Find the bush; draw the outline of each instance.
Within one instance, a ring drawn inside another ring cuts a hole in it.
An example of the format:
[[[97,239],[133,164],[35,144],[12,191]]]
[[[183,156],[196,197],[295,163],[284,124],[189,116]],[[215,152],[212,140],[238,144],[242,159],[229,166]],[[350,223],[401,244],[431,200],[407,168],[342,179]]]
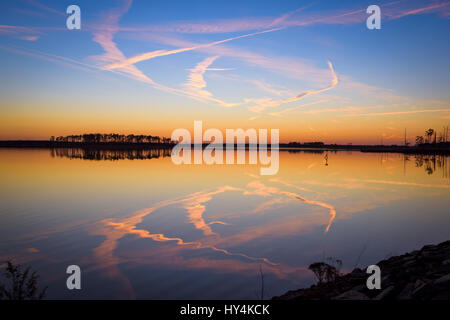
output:
[[[13,265],[9,260],[7,263],[6,270],[4,273],[5,278],[9,280],[10,285],[0,284],[0,300],[42,300],[46,294],[47,286],[42,291],[38,293],[37,281],[39,277],[35,271],[31,272],[30,267],[26,268],[22,273],[20,265]]]
[[[326,260],[330,263],[320,262],[316,262],[310,265],[309,268],[315,275],[318,280],[318,284],[321,284],[327,282],[335,281],[340,275],[340,269],[342,265],[342,260],[336,259],[330,257]]]

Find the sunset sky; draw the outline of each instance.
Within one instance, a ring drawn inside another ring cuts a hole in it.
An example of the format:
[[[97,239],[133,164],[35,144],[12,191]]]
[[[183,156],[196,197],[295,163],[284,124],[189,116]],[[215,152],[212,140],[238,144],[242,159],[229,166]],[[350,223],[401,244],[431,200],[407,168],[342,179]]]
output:
[[[410,141],[430,127],[439,133],[450,124],[450,1],[299,1],[149,1],[137,0],[105,1],[27,0],[13,1],[0,1],[0,139],[47,139],[52,136],[99,132],[146,134],[168,136],[178,127],[192,130],[194,120],[203,120],[203,128],[263,128],[280,129],[280,141],[323,141],[327,143],[341,143],[388,144],[403,143],[405,127]],[[373,3],[381,6],[381,30],[369,30],[366,26],[366,8]],[[81,9],[81,30],[67,30],[66,25],[66,7],[76,3]]]

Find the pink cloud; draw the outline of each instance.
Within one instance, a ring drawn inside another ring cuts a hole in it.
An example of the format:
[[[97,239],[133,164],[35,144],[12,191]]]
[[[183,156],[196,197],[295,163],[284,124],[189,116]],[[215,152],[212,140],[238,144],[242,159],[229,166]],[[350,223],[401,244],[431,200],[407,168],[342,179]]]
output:
[[[350,24],[363,23],[367,17],[366,6],[356,6],[352,9],[343,9],[328,11],[320,11],[309,10],[314,5],[309,5],[281,15],[275,18],[271,17],[253,18],[243,18],[221,19],[191,22],[187,21],[177,22],[170,22],[164,25],[149,25],[145,26],[121,28],[121,31],[136,32],[182,33],[191,34],[224,33],[239,32],[277,27],[309,26],[319,24],[338,24],[345,25]],[[448,9],[449,2],[441,2],[424,6],[422,1],[396,1],[388,3],[379,4],[382,12],[382,16],[390,20],[398,19],[410,15],[439,13],[443,17],[448,17],[450,13]]]
[[[20,38],[20,39],[28,41],[37,41],[39,38],[39,36],[23,36],[21,37]]]

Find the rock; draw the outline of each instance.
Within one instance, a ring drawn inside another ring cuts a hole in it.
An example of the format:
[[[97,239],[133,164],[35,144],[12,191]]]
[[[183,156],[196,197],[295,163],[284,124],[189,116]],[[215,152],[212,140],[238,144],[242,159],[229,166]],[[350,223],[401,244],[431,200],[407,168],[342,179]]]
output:
[[[413,261],[417,258],[416,257],[412,255],[408,255],[404,257],[403,260],[405,262],[409,261]]]
[[[418,292],[426,285],[427,285],[427,282],[426,282],[422,280],[418,279],[415,283],[414,285],[414,289],[412,293],[414,295]]]
[[[433,297],[434,291],[434,289],[431,283],[427,283],[419,288],[417,288],[413,293],[413,297],[414,299],[423,300],[429,300]]]
[[[408,299],[410,299],[413,293],[414,288],[414,284],[412,283],[408,283],[403,289],[399,295],[398,294],[397,299],[403,300]]]
[[[369,290],[366,285],[366,280],[369,275],[362,269],[356,268],[350,273],[340,276],[334,281],[307,288],[289,292],[273,299],[300,300],[365,300],[370,299],[377,300],[394,299],[435,300],[450,300],[450,241],[436,245],[429,245],[424,247],[419,251],[415,251],[399,256],[394,256],[376,263],[381,269],[381,280],[382,290]]]
[[[406,266],[410,266],[416,263],[412,258],[411,260],[409,259],[405,261],[403,265]]]
[[[450,300],[450,291],[446,290],[448,291],[439,292],[435,295],[433,296],[432,300]]]
[[[389,286],[376,296],[373,300],[380,300],[384,299],[394,290],[394,286]]]
[[[447,282],[450,281],[450,274],[446,274],[448,275],[445,275],[434,281],[434,284],[442,284]]]
[[[365,295],[355,290],[349,290],[333,298],[333,300],[369,300],[369,298]]]

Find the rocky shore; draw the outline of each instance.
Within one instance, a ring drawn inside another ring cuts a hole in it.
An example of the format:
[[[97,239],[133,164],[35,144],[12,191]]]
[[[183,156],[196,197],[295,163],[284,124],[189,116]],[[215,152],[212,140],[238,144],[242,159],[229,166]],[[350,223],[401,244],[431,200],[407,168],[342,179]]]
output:
[[[370,274],[366,274],[366,269],[362,270],[358,268],[347,274],[340,276],[333,281],[312,286],[308,288],[290,291],[278,297],[274,297],[273,300],[450,300],[450,240],[437,245],[428,245],[418,250],[399,256],[392,257],[377,263],[381,270],[381,289],[368,290],[366,282]]]

